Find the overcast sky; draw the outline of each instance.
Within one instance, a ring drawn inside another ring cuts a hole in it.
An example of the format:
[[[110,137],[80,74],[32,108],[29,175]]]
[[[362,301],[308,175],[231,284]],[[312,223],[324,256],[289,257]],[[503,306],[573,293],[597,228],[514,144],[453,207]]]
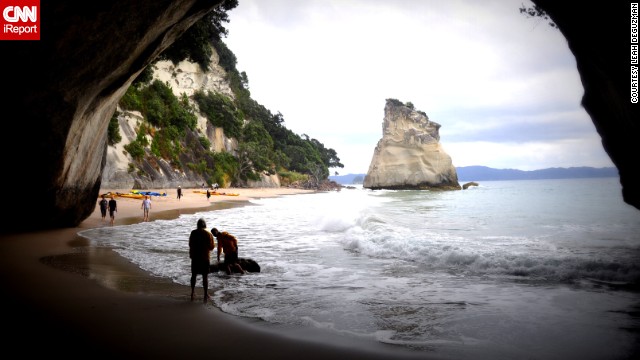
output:
[[[298,134],[306,134],[336,151],[344,168],[330,169],[332,174],[367,173],[376,144],[382,136],[385,101],[388,97],[411,103],[440,125],[440,142],[456,166],[482,165],[502,169],[532,170],[553,167],[591,166],[596,167],[614,166],[602,147],[601,140],[591,120],[580,104],[583,89],[576,69],[575,60],[559,30],[551,27],[544,20],[527,18],[519,12],[521,4],[531,4],[525,0],[474,1],[470,0],[239,0],[239,6],[229,12],[228,37],[224,40],[238,58],[237,69],[247,73],[252,98],[274,113],[282,113],[286,127]]]

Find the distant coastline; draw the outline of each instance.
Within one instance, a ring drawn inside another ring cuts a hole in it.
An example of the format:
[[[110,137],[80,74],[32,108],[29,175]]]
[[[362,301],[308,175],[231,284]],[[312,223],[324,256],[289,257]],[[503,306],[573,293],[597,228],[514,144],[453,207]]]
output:
[[[552,168],[543,169],[528,171],[513,169],[497,169],[484,166],[467,166],[465,167],[456,167],[458,178],[460,182],[473,181],[490,181],[513,180],[530,180],[553,179],[590,178],[615,177],[619,176],[618,169],[614,167],[606,167],[602,168],[586,167]],[[329,179],[343,185],[347,185],[361,183],[366,174],[348,174],[346,175],[329,176]]]

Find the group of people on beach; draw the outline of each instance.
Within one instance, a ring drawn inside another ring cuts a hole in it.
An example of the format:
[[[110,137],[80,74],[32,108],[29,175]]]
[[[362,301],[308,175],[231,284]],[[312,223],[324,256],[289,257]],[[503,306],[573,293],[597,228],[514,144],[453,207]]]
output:
[[[108,210],[110,217],[110,225],[114,225],[115,219],[115,214],[117,211],[117,203],[113,195],[111,195],[108,201],[104,193],[98,203],[102,216],[102,220],[105,221]],[[149,213],[151,209],[151,200],[149,195],[145,195],[141,204],[141,208],[143,211],[143,221],[149,221]],[[184,196],[182,190],[181,186],[178,186],[177,191],[177,199],[180,200]],[[207,190],[207,199],[209,199],[211,195],[211,191]],[[211,186],[214,189],[218,189],[218,185],[217,183]]]
[[[114,225],[115,219],[115,214],[117,211],[117,202],[112,194],[110,197],[110,200],[106,200],[106,195],[102,194],[99,203],[99,207],[101,212],[102,220],[105,221],[107,212],[108,210],[110,217],[110,225]],[[149,212],[151,208],[151,204],[150,195],[145,195],[141,205],[141,209],[143,209],[143,221],[149,221]]]
[[[229,275],[233,273],[245,274],[246,272],[240,264],[238,254],[238,242],[236,237],[225,231],[220,231],[215,227],[208,231],[204,218],[198,219],[196,229],[192,230],[189,239],[189,256],[191,260],[191,300],[195,300],[195,287],[198,275],[202,275],[202,282],[204,293],[204,303],[211,299],[208,295],[208,275],[211,271],[211,253],[216,247],[214,236],[217,241],[217,255],[218,269],[223,270]],[[113,194],[107,202],[106,195],[103,194],[99,203],[103,221],[106,220],[106,214],[108,209],[110,216],[110,224],[113,225],[115,220],[115,212],[117,212],[117,203]],[[149,221],[149,212],[151,208],[151,201],[149,195],[145,195],[141,205],[143,212],[143,221]],[[178,199],[182,198],[182,189],[178,186]],[[220,264],[220,256],[224,252],[224,263]]]
[[[103,194],[99,202],[99,206],[101,211],[102,220],[105,221],[106,219],[107,210],[109,211],[110,219],[110,225],[114,225],[115,219],[115,214],[117,211],[117,203],[113,195],[112,195],[108,201],[106,199],[106,195]]]
[[[191,301],[195,300],[195,288],[198,274],[202,276],[203,294],[205,304],[210,299],[208,295],[208,275],[211,271],[210,255],[215,248],[214,236],[217,240],[217,260],[219,265],[219,269],[223,269],[229,276],[232,272],[237,272],[244,275],[246,272],[239,263],[237,238],[225,231],[221,232],[215,227],[208,231],[205,219],[201,218],[197,220],[197,227],[191,233],[189,239],[189,256],[191,260],[191,271],[192,273],[190,281],[191,289]],[[220,254],[224,252],[224,264],[220,265]]]

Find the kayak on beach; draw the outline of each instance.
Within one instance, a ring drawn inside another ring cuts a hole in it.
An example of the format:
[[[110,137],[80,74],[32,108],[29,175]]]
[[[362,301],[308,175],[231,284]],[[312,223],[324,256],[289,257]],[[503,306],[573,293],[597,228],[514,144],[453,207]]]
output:
[[[166,193],[162,193],[145,191],[131,190],[131,192],[130,193],[126,193],[114,192],[116,193],[109,192],[99,195],[102,196],[109,197],[113,196],[117,197],[137,199],[144,199],[145,196],[167,196],[167,194]]]
[[[153,196],[167,196],[167,193],[161,193],[157,192],[147,191],[131,190],[131,193],[136,194],[146,195]]]
[[[238,196],[241,194],[237,193],[228,193],[222,192],[210,191],[210,195],[217,195],[234,196]],[[206,196],[207,191],[205,190],[193,190],[194,193],[205,194]]]

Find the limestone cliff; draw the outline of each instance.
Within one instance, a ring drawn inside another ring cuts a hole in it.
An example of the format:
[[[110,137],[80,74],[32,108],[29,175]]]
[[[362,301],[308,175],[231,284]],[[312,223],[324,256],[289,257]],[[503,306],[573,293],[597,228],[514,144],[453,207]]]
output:
[[[439,132],[440,124],[430,121],[425,113],[413,109],[394,99],[387,99],[384,112],[383,131],[383,136],[376,146],[368,172],[365,177],[363,187],[373,189],[460,189],[455,168],[450,157],[441,146]]]
[[[208,181],[205,177],[187,167],[177,168],[164,159],[154,156],[149,144],[145,150],[146,155],[142,161],[137,162],[125,151],[125,146],[136,139],[138,127],[144,120],[140,112],[124,111],[118,107],[118,122],[122,141],[107,148],[106,164],[102,174],[101,188],[106,189],[152,189],[174,188],[179,185],[183,187],[197,187]],[[153,65],[153,78],[168,84],[177,98],[184,94],[190,97],[197,91],[220,93],[229,97],[234,98],[225,70],[219,64],[219,57],[214,49],[211,60],[210,69],[205,73],[198,64],[185,60],[176,65],[169,61],[159,61]],[[208,150],[219,152],[223,151],[234,154],[237,148],[237,140],[225,136],[223,129],[212,125],[203,114],[197,113],[197,125],[195,131],[187,131],[184,149],[179,158],[183,164],[200,162],[197,152],[185,144],[199,144],[198,137],[206,137],[211,145]],[[280,187],[280,182],[277,175],[271,176],[262,175],[262,181],[242,184],[251,187]],[[190,104],[197,109],[197,105],[192,100]]]

